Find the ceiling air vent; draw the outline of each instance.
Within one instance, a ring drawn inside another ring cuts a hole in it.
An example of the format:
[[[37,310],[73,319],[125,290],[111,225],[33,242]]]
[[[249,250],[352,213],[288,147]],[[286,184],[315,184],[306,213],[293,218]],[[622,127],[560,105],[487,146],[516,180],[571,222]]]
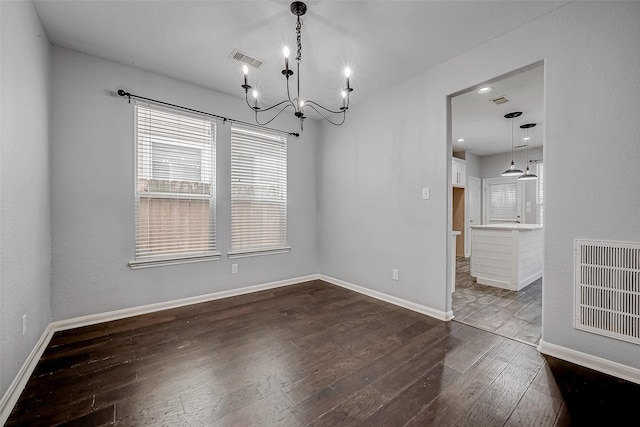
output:
[[[237,49],[234,49],[229,56],[229,58],[239,61],[255,68],[259,68],[263,65],[264,61],[250,56],[242,52]]]
[[[510,101],[504,96],[500,96],[500,97],[492,99],[491,101],[497,105],[503,104]]]

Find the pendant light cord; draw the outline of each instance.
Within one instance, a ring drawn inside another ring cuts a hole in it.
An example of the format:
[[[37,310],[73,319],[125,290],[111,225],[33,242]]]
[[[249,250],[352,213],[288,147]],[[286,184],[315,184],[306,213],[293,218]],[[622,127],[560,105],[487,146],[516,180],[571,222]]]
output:
[[[511,152],[512,155],[511,160],[512,165],[514,161],[514,152],[513,135],[513,118],[511,118],[511,143],[512,147]]]

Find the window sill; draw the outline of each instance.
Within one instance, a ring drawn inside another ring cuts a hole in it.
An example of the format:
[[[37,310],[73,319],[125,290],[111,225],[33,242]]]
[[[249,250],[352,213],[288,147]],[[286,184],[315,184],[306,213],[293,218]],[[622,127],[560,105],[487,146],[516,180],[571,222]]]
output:
[[[210,255],[196,257],[186,258],[164,259],[154,259],[138,261],[130,261],[128,264],[132,270],[139,269],[157,267],[163,266],[184,264],[218,260],[222,257],[220,253],[214,253]]]
[[[228,251],[228,258],[231,259],[249,257],[266,255],[286,253],[290,252],[292,248],[288,247],[273,248],[269,249],[257,250]]]

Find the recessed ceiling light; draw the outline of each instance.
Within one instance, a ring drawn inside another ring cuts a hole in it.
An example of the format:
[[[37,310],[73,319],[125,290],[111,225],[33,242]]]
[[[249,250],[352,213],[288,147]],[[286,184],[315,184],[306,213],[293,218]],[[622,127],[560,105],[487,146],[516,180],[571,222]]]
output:
[[[482,94],[490,92],[492,89],[492,87],[486,86],[484,87],[480,87],[482,88],[478,89],[477,93]]]
[[[523,141],[528,141],[532,138],[528,137],[525,137],[524,136]]]
[[[462,142],[466,141],[462,138],[460,138],[456,140],[458,141],[456,142]]]

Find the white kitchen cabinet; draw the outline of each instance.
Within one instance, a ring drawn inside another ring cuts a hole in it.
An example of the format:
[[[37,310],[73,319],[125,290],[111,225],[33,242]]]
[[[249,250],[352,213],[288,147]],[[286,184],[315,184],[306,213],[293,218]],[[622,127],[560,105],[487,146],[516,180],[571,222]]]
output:
[[[465,181],[466,163],[464,160],[456,158],[457,157],[452,157],[452,185],[456,187],[465,187]]]

